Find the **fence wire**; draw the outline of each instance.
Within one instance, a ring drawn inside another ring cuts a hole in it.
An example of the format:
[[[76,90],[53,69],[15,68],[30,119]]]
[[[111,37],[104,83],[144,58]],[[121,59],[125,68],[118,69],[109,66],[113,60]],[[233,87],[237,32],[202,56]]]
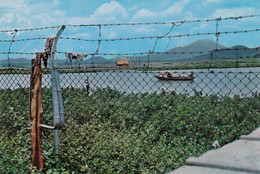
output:
[[[44,169],[39,172],[46,173],[62,172],[75,173],[166,173],[184,164],[185,159],[191,156],[198,156],[212,148],[212,143],[217,139],[221,146],[234,140],[240,136],[248,133],[260,125],[260,76],[258,48],[217,48],[207,51],[160,52],[150,51],[127,53],[119,53],[99,52],[103,42],[108,41],[114,42],[121,39],[129,40],[154,38],[158,40],[162,37],[168,38],[177,37],[190,37],[194,35],[213,35],[218,43],[219,34],[227,34],[231,31],[222,32],[217,28],[215,33],[206,33],[175,35],[170,35],[171,29],[166,34],[148,37],[116,38],[108,40],[102,39],[103,27],[127,25],[151,25],[164,24],[173,26],[180,24],[196,22],[216,22],[216,28],[220,20],[234,20],[251,17],[258,17],[258,15],[236,17],[172,22],[81,25],[66,25],[70,27],[86,27],[93,26],[98,27],[98,40],[85,40],[81,38],[74,38],[64,37],[60,39],[69,40],[98,41],[93,53],[86,53],[92,56],[89,64],[60,64],[59,68],[63,99],[65,118],[65,127],[59,131],[60,141],[60,156],[55,155],[54,131],[41,128],[41,139],[44,161]],[[13,61],[10,61],[11,66],[5,65],[0,68],[0,169],[4,173],[28,173],[32,171],[31,164],[31,125],[29,119],[30,66],[12,66]],[[53,125],[51,83],[50,68],[43,68],[42,75],[42,124]],[[203,63],[193,62],[186,63],[184,68],[179,61],[177,66],[171,62],[157,63],[148,60],[157,54],[209,54]],[[137,57],[129,58],[130,66],[126,67],[118,67],[115,62],[108,64],[98,64],[94,62],[96,55],[146,55],[147,61],[142,61]],[[15,42],[47,39],[44,37],[17,39],[13,38],[9,40],[2,39],[0,42],[10,43],[9,50],[0,54],[35,54],[35,52],[26,52],[12,51],[13,47],[11,43]],[[214,59],[217,53],[227,51],[236,51],[236,58],[229,62],[225,60],[220,62]],[[60,26],[32,29],[4,30],[0,32],[13,32],[55,29]],[[171,73],[173,77],[181,77],[181,80],[160,80],[156,76],[167,73]],[[249,51],[256,51],[255,57],[245,58],[240,51]],[[259,29],[233,31],[233,34],[253,32],[258,32]],[[68,53],[68,50],[56,52],[59,54]],[[194,79],[189,79],[191,72]]]
[[[45,161],[45,172],[55,171],[56,163],[60,163],[64,171],[105,173],[162,173],[170,171],[184,163],[185,158],[200,154],[211,148],[211,143],[217,139],[222,144],[232,141],[240,135],[248,132],[259,126],[259,107],[260,73],[258,68],[244,68],[231,70],[217,69],[213,71],[203,70],[194,70],[195,77],[194,81],[161,81],[154,77],[161,71],[113,70],[90,72],[84,72],[80,69],[71,71],[67,69],[60,70],[60,76],[63,95],[65,118],[65,126],[60,132],[60,158],[56,159],[54,153],[54,134],[52,130],[42,129],[42,145]],[[1,71],[0,79],[1,89],[0,119],[1,131],[1,170],[8,171],[4,163],[9,164],[9,171],[30,171],[30,148],[29,97],[29,89],[30,71],[25,69],[7,69]],[[41,124],[52,125],[52,113],[51,82],[49,70],[44,70],[42,84],[43,94],[43,110]],[[176,70],[168,72],[186,75],[190,73],[190,70]]]

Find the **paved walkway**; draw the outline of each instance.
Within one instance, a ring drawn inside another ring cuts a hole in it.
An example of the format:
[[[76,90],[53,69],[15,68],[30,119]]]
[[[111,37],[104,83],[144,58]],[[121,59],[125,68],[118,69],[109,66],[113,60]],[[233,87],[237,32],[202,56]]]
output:
[[[197,158],[191,157],[185,161],[185,165],[169,173],[172,174],[235,174],[260,173],[260,127],[250,134],[241,136],[239,140],[237,140],[218,149],[209,151]]]

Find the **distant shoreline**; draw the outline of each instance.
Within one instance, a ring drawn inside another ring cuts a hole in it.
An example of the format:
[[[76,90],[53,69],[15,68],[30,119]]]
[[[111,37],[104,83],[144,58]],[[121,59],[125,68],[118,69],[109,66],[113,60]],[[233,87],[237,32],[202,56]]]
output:
[[[237,68],[256,67],[260,67],[260,58],[256,58],[252,59],[248,59],[228,60],[222,60],[212,61],[212,63],[209,62],[211,61],[199,61],[189,62],[185,61],[163,62],[150,62],[149,64],[146,62],[141,62],[138,64],[134,64],[130,65],[130,67],[126,68],[122,68],[118,67],[113,63],[93,64],[72,65],[60,65],[59,68],[62,72],[63,73],[71,73],[100,71],[107,70],[138,70],[142,71],[151,70],[179,70],[184,69],[182,70],[189,69],[204,69],[227,68]],[[12,73],[17,74],[29,74],[30,72],[30,66],[23,66],[17,65],[19,66],[10,66],[12,67],[4,66],[0,66],[0,74],[8,74]],[[44,72],[42,73],[48,73],[50,67],[47,69],[44,68]]]

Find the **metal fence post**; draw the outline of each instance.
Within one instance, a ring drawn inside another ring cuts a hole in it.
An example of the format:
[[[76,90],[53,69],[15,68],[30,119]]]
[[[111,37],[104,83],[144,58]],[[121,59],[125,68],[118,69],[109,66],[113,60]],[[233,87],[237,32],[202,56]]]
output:
[[[55,57],[56,47],[58,40],[61,34],[64,30],[66,28],[65,25],[62,25],[58,31],[54,39],[52,46],[50,58],[51,66],[51,75],[52,89],[52,93],[53,113],[54,122],[55,134],[55,150],[56,154],[59,154],[59,141],[58,130],[56,129],[62,128],[64,124],[64,115],[63,108],[62,93],[60,83],[58,68],[54,57]]]

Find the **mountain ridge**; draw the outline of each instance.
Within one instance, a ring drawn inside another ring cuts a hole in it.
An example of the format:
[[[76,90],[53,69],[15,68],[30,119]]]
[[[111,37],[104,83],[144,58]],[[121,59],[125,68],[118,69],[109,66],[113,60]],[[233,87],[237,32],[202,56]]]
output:
[[[213,41],[208,39],[202,39],[194,41],[193,42],[187,45],[173,48],[165,52],[178,52],[182,51],[193,52],[202,52],[211,50],[216,48],[217,47],[219,49],[228,48],[224,46],[216,43],[216,42]]]
[[[184,61],[209,60],[211,57],[211,53],[206,53],[216,49],[225,49],[229,48],[223,45],[217,44],[215,41],[207,39],[201,39],[192,42],[186,45],[172,48],[160,54],[152,53],[149,54],[149,62],[157,62],[180,61]],[[253,57],[258,54],[255,49],[251,49],[246,46],[242,45],[235,45],[230,48],[231,50],[226,50],[215,52],[213,52],[213,60],[228,59],[240,58],[240,59]],[[95,56],[94,58],[90,57],[82,61],[81,64],[92,64],[90,63],[98,64],[115,63],[117,59],[127,58],[131,61],[148,62],[148,55],[144,56],[118,56],[110,59],[100,56]],[[21,58],[10,58],[9,61],[11,65],[30,66],[31,64],[31,59]],[[62,59],[56,59],[58,65],[62,65],[69,64],[68,60]],[[7,58],[3,60],[0,60],[0,66],[7,66],[8,64]],[[191,54],[185,54],[182,52],[194,52]],[[199,52],[206,52],[200,55]],[[234,50],[237,48],[242,50]]]

